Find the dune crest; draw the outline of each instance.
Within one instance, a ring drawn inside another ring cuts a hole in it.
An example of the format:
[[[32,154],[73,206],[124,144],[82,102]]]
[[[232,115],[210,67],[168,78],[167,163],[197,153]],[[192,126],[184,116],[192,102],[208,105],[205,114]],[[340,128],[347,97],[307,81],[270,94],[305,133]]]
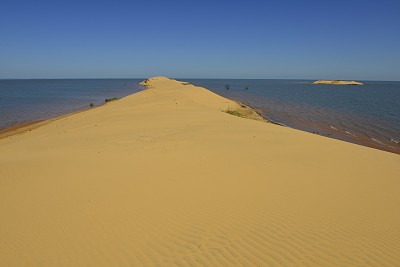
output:
[[[0,141],[0,266],[168,266],[172,265],[199,266],[396,266],[400,261],[400,202],[399,189],[400,156],[255,120],[251,120],[228,114],[228,110],[240,112],[241,105],[202,88],[161,77],[147,79],[143,84],[151,88],[100,107],[60,119],[26,133],[5,138]]]

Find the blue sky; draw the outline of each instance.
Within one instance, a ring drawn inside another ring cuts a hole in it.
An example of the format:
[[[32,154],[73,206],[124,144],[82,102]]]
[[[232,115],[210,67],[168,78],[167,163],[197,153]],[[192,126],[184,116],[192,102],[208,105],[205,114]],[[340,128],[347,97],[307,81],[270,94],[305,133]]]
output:
[[[296,1],[292,0],[270,1],[207,1],[100,1],[34,1],[2,0],[0,8],[0,78],[139,78],[157,75],[185,78],[286,78],[327,79],[392,80],[400,80],[400,1],[340,1]]]

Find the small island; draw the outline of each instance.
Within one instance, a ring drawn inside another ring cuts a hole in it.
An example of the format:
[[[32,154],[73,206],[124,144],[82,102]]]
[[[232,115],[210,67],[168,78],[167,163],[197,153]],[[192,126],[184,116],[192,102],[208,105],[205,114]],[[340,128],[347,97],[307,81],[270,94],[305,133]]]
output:
[[[364,85],[363,83],[355,81],[351,81],[333,80],[318,80],[311,83],[312,84],[320,84],[337,85]]]

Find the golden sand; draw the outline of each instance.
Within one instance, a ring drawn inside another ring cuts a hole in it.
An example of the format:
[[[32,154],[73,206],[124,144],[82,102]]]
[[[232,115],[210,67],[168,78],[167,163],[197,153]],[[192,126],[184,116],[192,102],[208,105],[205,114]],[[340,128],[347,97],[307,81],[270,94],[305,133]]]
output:
[[[390,153],[339,141],[259,121],[237,117],[222,111],[241,109],[240,105],[205,89],[159,77],[148,80],[149,89],[103,106],[60,119],[25,133],[0,140],[0,266],[163,266],[168,265],[199,266],[398,266],[400,262],[400,156]]]

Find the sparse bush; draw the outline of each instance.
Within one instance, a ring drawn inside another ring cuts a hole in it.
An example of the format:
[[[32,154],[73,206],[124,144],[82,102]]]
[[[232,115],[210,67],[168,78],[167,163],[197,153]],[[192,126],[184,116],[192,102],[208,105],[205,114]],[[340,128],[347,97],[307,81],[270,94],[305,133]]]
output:
[[[109,102],[119,100],[119,98],[115,97],[111,98],[105,99],[105,102]]]
[[[236,110],[232,110],[229,109],[224,111],[225,112],[232,115],[240,117],[244,117],[244,115],[238,111]]]

